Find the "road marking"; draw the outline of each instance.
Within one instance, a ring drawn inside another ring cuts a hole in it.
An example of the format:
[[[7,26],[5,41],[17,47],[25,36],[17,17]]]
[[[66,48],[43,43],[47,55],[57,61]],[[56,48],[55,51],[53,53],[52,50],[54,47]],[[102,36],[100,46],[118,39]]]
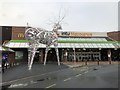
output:
[[[83,74],[79,74],[74,77],[78,77],[82,75]]]
[[[50,88],[54,86],[56,86],[56,84],[53,84],[47,87],[45,88]]]
[[[4,82],[0,83],[0,87],[1,86],[5,84],[14,82],[23,80],[32,78],[45,75],[57,72],[69,69],[72,69],[70,68],[65,68],[67,69],[57,70],[59,71],[54,71],[46,73],[35,75],[31,76],[18,79],[9,81]],[[81,71],[83,71],[82,69]]]
[[[71,79],[72,78],[66,78],[68,79],[64,79],[64,81],[67,81]]]
[[[41,74],[39,75],[40,74],[31,76],[18,79],[5,82],[1,83],[0,82],[0,86],[1,86],[7,83],[10,83],[23,80],[28,79],[35,77],[41,76],[54,73],[57,72],[69,69],[71,68],[66,68],[66,69],[55,71],[50,72]]]
[[[83,73],[88,73],[88,71],[87,71]]]
[[[8,88],[13,88],[18,87],[25,86],[29,85],[26,83],[24,84],[14,84],[9,86]]]
[[[31,84],[34,84],[38,82],[30,81]]]

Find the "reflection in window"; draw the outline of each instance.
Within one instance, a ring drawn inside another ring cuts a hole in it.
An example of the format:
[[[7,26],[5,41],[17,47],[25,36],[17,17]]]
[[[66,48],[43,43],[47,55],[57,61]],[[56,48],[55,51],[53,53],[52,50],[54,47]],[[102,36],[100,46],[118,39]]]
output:
[[[15,54],[15,59],[18,60],[23,59],[23,52],[21,51],[16,51]]]

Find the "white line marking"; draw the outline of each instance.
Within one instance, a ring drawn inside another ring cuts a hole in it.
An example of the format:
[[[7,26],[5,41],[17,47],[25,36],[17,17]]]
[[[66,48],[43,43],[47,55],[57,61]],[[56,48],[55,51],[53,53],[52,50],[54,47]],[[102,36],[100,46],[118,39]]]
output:
[[[57,84],[53,84],[47,87],[45,88],[50,88],[56,85]]]
[[[1,83],[0,84],[1,85],[3,85],[7,83],[10,83],[22,80],[29,79],[35,77],[41,76],[53,73],[65,70],[69,69],[71,68],[67,68],[65,69],[56,71],[45,73],[38,75],[31,76],[23,78],[18,79],[5,82]]]
[[[29,84],[26,83],[24,84],[14,84],[9,86],[8,88],[13,88],[23,86],[27,86]]]
[[[38,75],[31,76],[18,79],[5,82],[1,83],[0,82],[0,86],[1,86],[7,83],[10,83],[23,80],[28,79],[35,77],[41,76],[53,73],[65,70],[70,69],[72,68],[67,68],[65,69],[56,71],[45,73]],[[88,72],[83,72],[85,73],[89,72],[87,71]],[[83,71],[82,69],[81,71]]]
[[[83,73],[88,73],[88,71],[87,71]]]
[[[38,82],[30,81],[31,84],[34,84]]]
[[[78,77],[82,75],[83,74],[79,74],[74,77]]]
[[[68,79],[64,79],[64,81],[67,81],[71,79],[72,78],[66,78]]]

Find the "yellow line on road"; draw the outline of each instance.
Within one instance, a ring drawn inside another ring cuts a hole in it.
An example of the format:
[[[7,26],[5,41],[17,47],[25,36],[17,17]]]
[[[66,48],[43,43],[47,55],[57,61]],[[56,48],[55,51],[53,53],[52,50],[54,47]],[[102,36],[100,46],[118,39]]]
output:
[[[50,88],[56,85],[57,84],[53,84],[47,87],[45,88]]]
[[[72,78],[66,78],[68,79],[64,79],[64,81],[67,81],[71,79]]]

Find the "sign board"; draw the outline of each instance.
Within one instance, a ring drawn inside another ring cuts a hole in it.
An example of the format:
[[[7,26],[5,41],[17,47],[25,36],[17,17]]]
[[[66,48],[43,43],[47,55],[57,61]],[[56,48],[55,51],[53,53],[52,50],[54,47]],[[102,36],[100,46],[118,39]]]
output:
[[[81,32],[70,32],[70,36],[76,36],[87,37],[91,37],[92,35],[92,33],[89,33],[85,32],[87,33]]]
[[[25,37],[24,33],[17,33],[17,37],[20,38],[24,38]]]
[[[86,37],[91,37],[92,35],[92,33],[82,32],[62,32],[58,35],[61,36],[73,36]]]
[[[107,33],[105,32],[69,32],[65,31],[67,32],[63,31],[65,32],[59,32],[59,36],[68,36],[81,37],[107,37]]]
[[[12,40],[24,40],[25,38],[25,34],[24,36],[25,31],[25,27],[12,27]]]

